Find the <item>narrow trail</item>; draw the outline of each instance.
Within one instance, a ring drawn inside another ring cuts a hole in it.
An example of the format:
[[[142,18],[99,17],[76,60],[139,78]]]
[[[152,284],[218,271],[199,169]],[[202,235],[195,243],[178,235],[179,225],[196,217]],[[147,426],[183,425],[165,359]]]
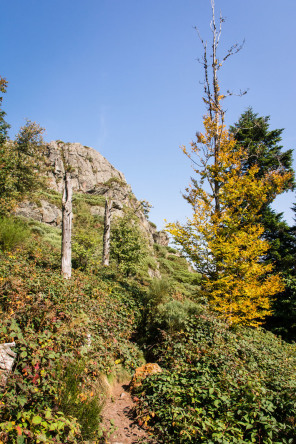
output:
[[[132,409],[134,405],[131,395],[128,391],[128,387],[129,381],[124,381],[126,382],[116,383],[112,388],[111,393],[106,403],[102,412],[103,421],[102,423],[103,429],[107,431],[105,441],[106,444],[129,444],[152,443],[146,431],[139,427],[133,416]]]

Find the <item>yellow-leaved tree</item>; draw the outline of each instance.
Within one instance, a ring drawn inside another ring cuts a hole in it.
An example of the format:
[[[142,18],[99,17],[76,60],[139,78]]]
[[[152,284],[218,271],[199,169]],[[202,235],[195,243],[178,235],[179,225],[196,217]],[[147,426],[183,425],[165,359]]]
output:
[[[268,249],[268,243],[262,239],[263,228],[259,222],[259,214],[263,205],[283,191],[288,174],[280,169],[266,173],[264,177],[257,178],[258,167],[254,165],[247,172],[243,171],[243,162],[247,155],[243,148],[238,148],[232,136],[224,125],[224,113],[221,103],[225,96],[220,93],[217,73],[225,60],[240,49],[237,45],[233,46],[222,60],[218,60],[216,53],[221,31],[222,17],[220,17],[220,27],[217,31],[215,20],[214,1],[212,1],[212,31],[213,32],[211,74],[209,68],[206,43],[201,38],[204,48],[203,64],[205,71],[205,94],[204,101],[207,107],[207,113],[204,119],[204,133],[197,133],[197,142],[192,142],[189,151],[183,146],[183,151],[192,161],[195,175],[186,191],[185,198],[193,208],[193,215],[185,225],[178,223],[167,223],[167,229],[193,262],[203,277],[201,291],[213,309],[218,312],[232,325],[237,324],[256,326],[261,324],[265,316],[270,314],[270,297],[284,289],[280,276],[272,274],[272,265],[264,262],[264,256]]]

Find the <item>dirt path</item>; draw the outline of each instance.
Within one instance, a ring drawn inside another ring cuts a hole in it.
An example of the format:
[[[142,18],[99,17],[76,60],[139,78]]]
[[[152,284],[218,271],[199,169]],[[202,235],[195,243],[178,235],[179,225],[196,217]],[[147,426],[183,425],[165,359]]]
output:
[[[138,426],[133,417],[132,410],[134,403],[130,394],[127,390],[129,381],[122,383],[117,383],[112,387],[112,391],[110,396],[106,403],[102,413],[103,419],[102,427],[107,431],[105,440],[106,444],[125,444],[148,443],[150,442],[147,434],[143,429]]]

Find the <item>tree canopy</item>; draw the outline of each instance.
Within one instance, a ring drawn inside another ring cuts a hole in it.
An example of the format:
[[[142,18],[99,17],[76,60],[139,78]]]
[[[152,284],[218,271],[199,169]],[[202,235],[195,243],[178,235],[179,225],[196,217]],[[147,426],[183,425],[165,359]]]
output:
[[[262,177],[267,173],[274,171],[289,172],[291,176],[287,176],[287,180],[283,191],[285,191],[294,187],[294,173],[292,165],[293,157],[292,159],[293,149],[284,150],[281,144],[283,129],[270,130],[270,116],[258,116],[250,106],[240,117],[237,123],[230,127],[230,131],[237,143],[237,147],[243,147],[245,151],[246,155],[242,163],[242,171],[246,173],[252,166],[257,165],[258,168],[257,177]]]
[[[256,144],[238,144],[232,133],[227,130],[224,124],[224,113],[222,102],[225,97],[220,91],[218,80],[218,72],[226,59],[240,48],[236,45],[232,46],[223,59],[218,59],[217,52],[223,20],[220,16],[220,26],[216,26],[214,10],[214,2],[212,2],[212,40],[211,63],[209,62],[207,43],[201,39],[204,47],[203,63],[205,74],[204,90],[205,94],[203,99],[208,112],[204,117],[204,133],[197,133],[197,142],[192,142],[189,150],[183,146],[184,152],[192,162],[195,175],[186,191],[185,198],[192,207],[193,215],[183,227],[180,223],[168,223],[167,229],[193,262],[195,266],[203,275],[202,293],[215,311],[219,312],[230,324],[259,325],[270,312],[270,296],[281,291],[283,286],[280,276],[272,274],[272,264],[263,262],[262,258],[268,251],[268,242],[262,238],[264,229],[260,222],[260,213],[263,207],[275,198],[277,194],[281,193],[292,179],[292,174],[279,163],[269,162],[268,167],[263,168],[254,161],[252,153],[258,148]],[[272,143],[270,149],[279,152]]]
[[[136,274],[146,253],[146,241],[144,240],[136,219],[131,212],[127,211],[125,215],[117,220],[111,228],[111,238],[110,253],[111,257],[115,262],[119,271],[123,273],[126,277]]]

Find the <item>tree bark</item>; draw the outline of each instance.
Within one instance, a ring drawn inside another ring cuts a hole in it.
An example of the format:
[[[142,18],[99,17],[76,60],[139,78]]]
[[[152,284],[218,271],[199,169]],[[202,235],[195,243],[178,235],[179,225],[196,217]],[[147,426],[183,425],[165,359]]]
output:
[[[102,264],[105,266],[109,266],[110,246],[110,238],[111,218],[111,211],[113,203],[112,199],[111,201],[106,200],[105,207],[104,227],[103,244],[103,249]]]
[[[71,174],[66,171],[64,179],[64,188],[62,200],[62,252],[61,265],[62,273],[65,279],[71,279],[71,241],[72,219],[72,193]]]

